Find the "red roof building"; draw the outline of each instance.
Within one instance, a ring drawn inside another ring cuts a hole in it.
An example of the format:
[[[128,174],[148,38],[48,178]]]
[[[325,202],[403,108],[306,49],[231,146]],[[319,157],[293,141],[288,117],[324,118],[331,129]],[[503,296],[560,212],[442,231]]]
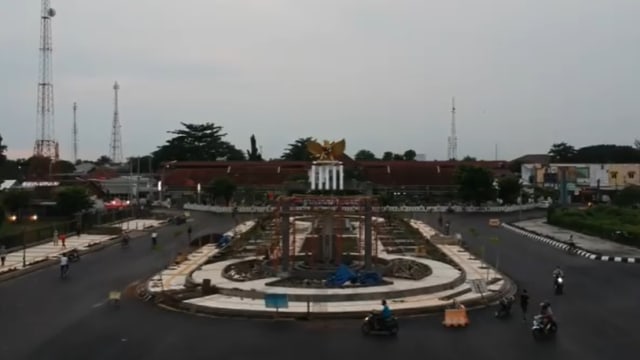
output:
[[[196,188],[198,184],[205,185],[221,177],[228,177],[239,186],[253,186],[274,187],[308,174],[312,163],[306,162],[276,161],[257,162],[239,161],[237,162],[178,162],[167,164],[160,175],[165,185],[170,188]],[[469,165],[485,167],[491,170],[497,176],[503,176],[509,173],[507,162],[499,161],[460,162],[438,161],[354,161],[345,163],[345,170],[358,173],[361,179],[382,187],[411,187],[450,186],[454,185],[454,178],[457,167],[461,165]]]

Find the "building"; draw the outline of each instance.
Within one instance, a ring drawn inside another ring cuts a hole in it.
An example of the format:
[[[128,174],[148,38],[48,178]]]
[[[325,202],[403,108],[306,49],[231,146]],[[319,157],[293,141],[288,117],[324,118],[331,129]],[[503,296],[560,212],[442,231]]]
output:
[[[560,169],[566,169],[568,190],[576,192],[585,189],[618,190],[630,185],[635,185],[640,186],[640,164],[581,164],[553,163],[547,164],[536,163],[532,164],[522,164],[521,169],[521,177],[524,183],[534,186],[556,188],[559,182],[559,175]]]

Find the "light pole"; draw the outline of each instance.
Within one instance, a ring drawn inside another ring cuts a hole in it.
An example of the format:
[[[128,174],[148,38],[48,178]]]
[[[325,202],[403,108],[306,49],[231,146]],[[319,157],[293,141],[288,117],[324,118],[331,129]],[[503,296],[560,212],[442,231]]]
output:
[[[22,249],[22,267],[25,268],[27,264],[26,261],[26,251],[27,247],[26,240],[27,227],[26,223],[23,224]],[[8,220],[13,223],[24,220],[22,218],[23,211],[19,208],[17,215],[11,215]],[[38,216],[35,214],[28,216],[28,220],[34,222],[38,220]]]
[[[201,202],[201,185],[199,182],[197,185],[197,203],[200,204]]]

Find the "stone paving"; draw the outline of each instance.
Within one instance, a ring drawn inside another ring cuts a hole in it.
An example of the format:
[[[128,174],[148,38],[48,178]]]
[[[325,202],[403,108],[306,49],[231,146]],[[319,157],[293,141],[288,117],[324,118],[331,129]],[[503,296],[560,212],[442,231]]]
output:
[[[60,240],[55,245],[53,239],[43,244],[27,247],[25,251],[21,249],[13,251],[7,254],[4,266],[0,267],[0,274],[11,271],[23,269],[23,255],[26,260],[26,267],[50,259],[56,258],[62,253],[72,249],[85,250],[95,245],[119,237],[112,235],[104,235],[82,234],[78,236],[74,234],[67,237],[65,243],[66,247],[62,247]],[[121,226],[125,229],[143,229],[158,226],[163,222],[157,220],[139,219],[113,224],[113,226]]]
[[[545,218],[540,219],[535,219],[518,222],[513,224],[523,229],[533,232],[539,235],[546,236],[555,240],[566,243],[569,239],[570,235],[573,235],[573,239],[578,247],[590,252],[597,254],[601,254],[610,256],[627,257],[640,257],[640,249],[633,247],[620,244],[608,240],[595,237],[547,224]]]

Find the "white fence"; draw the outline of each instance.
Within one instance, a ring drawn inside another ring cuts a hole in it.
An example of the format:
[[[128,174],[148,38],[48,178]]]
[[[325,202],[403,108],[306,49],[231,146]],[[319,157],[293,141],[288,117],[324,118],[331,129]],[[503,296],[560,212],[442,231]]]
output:
[[[494,206],[477,207],[473,206],[394,206],[374,207],[373,212],[424,212],[428,213],[447,212],[476,213],[504,213],[513,212],[521,210],[529,210],[548,207],[548,204],[526,204],[524,205]],[[231,213],[234,207],[204,205],[188,203],[184,205],[184,210],[197,211],[201,211],[217,213]],[[276,207],[266,206],[237,206],[237,213],[263,213],[275,211]],[[300,207],[292,207],[291,210],[302,211],[316,209],[336,210],[337,206],[302,206]],[[351,207],[341,206],[342,211],[358,211],[359,207]]]

